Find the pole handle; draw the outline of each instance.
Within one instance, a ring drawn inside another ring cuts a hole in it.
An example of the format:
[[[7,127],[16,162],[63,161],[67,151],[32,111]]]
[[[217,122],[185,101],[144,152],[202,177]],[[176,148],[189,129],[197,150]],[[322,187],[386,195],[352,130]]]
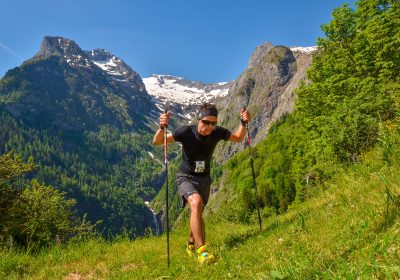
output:
[[[167,158],[168,152],[167,152],[168,150],[167,145],[168,147],[167,136],[168,132],[167,130],[168,124],[167,124],[163,126],[164,136],[164,158],[166,167],[167,169],[168,156]],[[168,110],[166,109],[164,109],[164,113],[167,114]]]
[[[168,126],[168,124],[167,124],[163,126],[164,131]],[[166,109],[164,109],[164,114],[167,114],[168,112],[168,110]]]
[[[248,124],[249,123],[241,118],[241,123],[245,126],[247,127],[245,128],[249,128],[247,126]],[[242,110],[246,110],[246,106],[244,106],[243,105]]]
[[[248,122],[244,120],[241,118],[240,120],[242,125],[246,127],[247,135],[247,143],[249,146],[251,141],[250,139],[249,126]],[[246,106],[243,106],[242,109],[245,110],[246,110]]]

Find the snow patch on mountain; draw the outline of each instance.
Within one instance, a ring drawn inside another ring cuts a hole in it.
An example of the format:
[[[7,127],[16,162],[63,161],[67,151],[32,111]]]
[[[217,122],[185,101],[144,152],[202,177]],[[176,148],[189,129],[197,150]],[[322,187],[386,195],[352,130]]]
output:
[[[144,83],[147,91],[155,100],[164,105],[167,103],[172,103],[183,106],[198,105],[204,102],[212,102],[212,100],[218,97],[222,97],[227,95],[229,90],[230,84],[225,82],[212,84],[205,84],[198,82],[188,81],[181,77],[177,77],[166,75],[153,75],[150,77],[142,79]]]
[[[128,72],[122,60],[113,55],[107,51],[102,49],[96,49],[98,50],[93,50],[86,53],[90,56],[92,62],[108,74],[114,76],[122,76],[128,73]],[[121,79],[115,78],[116,80],[125,81],[125,79]]]
[[[118,65],[113,61],[113,58],[112,58],[107,61],[97,62],[98,61],[93,61],[93,63],[97,65],[99,67],[105,71],[109,72],[111,74],[119,74],[121,73],[117,73],[111,70],[112,69]]]
[[[310,47],[291,47],[290,49],[294,52],[298,52],[305,53],[309,54],[316,51],[317,50],[317,46],[314,46]]]

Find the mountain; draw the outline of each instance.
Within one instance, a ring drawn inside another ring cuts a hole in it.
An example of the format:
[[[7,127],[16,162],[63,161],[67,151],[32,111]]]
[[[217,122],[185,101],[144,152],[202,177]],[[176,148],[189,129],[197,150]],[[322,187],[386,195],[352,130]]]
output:
[[[74,41],[60,37],[44,37],[39,52],[20,66],[8,71],[0,81],[0,154],[14,149],[26,160],[32,155],[38,167],[32,176],[65,192],[67,196],[77,200],[77,213],[82,216],[85,212],[93,223],[99,220],[103,221],[99,229],[107,236],[118,234],[123,228],[133,236],[144,233],[146,227],[151,227],[153,215],[143,202],[152,198],[161,186],[163,179],[161,171],[162,167],[155,158],[162,158],[162,151],[151,145],[151,138],[159,112],[138,74],[121,60],[105,50],[83,51]]]
[[[177,117],[185,122],[193,120],[199,105],[205,102],[209,102],[213,103],[217,98],[223,98],[227,95],[232,82],[226,82],[206,84],[198,81],[190,81],[180,77],[176,77],[168,75],[153,75],[150,77],[144,78],[143,81],[149,94],[152,96],[155,103],[158,108],[162,109],[166,108],[176,114]]]
[[[40,50],[33,58],[25,62],[21,66],[8,71],[3,79],[1,92],[4,108],[14,116],[21,118],[27,123],[47,129],[58,127],[69,130],[94,129],[103,124],[111,124],[118,128],[136,131],[143,129],[149,131],[152,124],[149,113],[157,110],[146,91],[139,75],[122,61],[111,54],[100,50],[84,52],[74,41],[59,37],[44,37]]]
[[[298,47],[290,48],[282,46],[274,46],[270,43],[264,43],[256,48],[251,57],[247,68],[232,84],[226,97],[217,101],[217,106],[222,109],[220,113],[220,117],[223,125],[233,130],[239,126],[239,113],[241,108],[246,107],[252,113],[253,119],[249,126],[252,140],[255,144],[265,138],[271,125],[285,115],[293,110],[296,97],[295,91],[300,81],[306,80],[306,71],[309,67],[312,61],[312,56],[317,48],[311,47],[304,48]],[[217,150],[217,160],[223,161],[229,158],[233,154],[243,149],[243,144],[230,144]]]

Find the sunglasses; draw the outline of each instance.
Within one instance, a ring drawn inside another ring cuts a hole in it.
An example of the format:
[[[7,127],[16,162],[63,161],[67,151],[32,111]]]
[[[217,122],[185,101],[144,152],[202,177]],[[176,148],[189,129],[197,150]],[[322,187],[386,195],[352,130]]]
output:
[[[214,122],[206,120],[201,120],[202,123],[206,125],[216,126],[217,122],[217,121]]]

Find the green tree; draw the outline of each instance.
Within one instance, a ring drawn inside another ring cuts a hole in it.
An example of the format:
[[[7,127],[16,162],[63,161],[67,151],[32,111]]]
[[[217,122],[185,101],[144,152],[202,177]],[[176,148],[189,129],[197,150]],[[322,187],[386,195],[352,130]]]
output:
[[[0,243],[12,239],[19,245],[32,249],[36,249],[49,244],[56,242],[57,238],[61,241],[74,237],[87,235],[93,233],[93,226],[85,220],[79,220],[72,209],[75,204],[74,199],[65,199],[65,193],[59,191],[50,186],[41,185],[37,180],[28,181],[21,178],[22,175],[33,170],[34,167],[32,158],[28,164],[25,163],[13,152],[0,156],[0,236]]]

